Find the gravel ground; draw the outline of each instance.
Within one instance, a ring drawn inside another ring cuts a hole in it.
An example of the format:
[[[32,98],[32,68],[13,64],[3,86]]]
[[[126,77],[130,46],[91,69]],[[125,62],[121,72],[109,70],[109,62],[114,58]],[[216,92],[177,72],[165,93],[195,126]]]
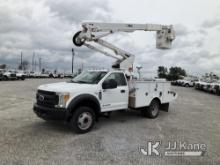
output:
[[[167,113],[162,111],[157,119],[148,119],[141,117],[139,113],[135,112],[117,112],[113,113],[110,119],[102,119],[97,123],[92,131],[86,134],[78,135],[71,132],[67,125],[61,122],[46,122],[36,116],[33,112],[32,108],[35,98],[36,87],[41,84],[60,81],[65,81],[58,79],[41,79],[31,80],[0,82],[0,164],[19,164],[72,164],[96,164],[164,164],[191,164],[195,165],[208,164],[220,164],[220,107],[220,97],[195,90],[192,88],[172,87],[179,95],[177,100],[170,105],[170,111]],[[139,149],[142,145],[146,148],[148,140],[158,140],[162,142],[161,148],[170,141],[184,141],[188,143],[205,143],[207,146],[207,150],[204,156],[200,157],[184,157],[146,156],[140,153]]]

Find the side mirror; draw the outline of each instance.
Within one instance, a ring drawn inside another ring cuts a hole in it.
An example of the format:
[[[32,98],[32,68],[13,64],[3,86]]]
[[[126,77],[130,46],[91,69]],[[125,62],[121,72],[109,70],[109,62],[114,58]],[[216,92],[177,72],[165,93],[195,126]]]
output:
[[[111,80],[105,81],[103,82],[102,87],[104,89],[112,89],[117,88],[117,82],[113,79],[109,79]]]

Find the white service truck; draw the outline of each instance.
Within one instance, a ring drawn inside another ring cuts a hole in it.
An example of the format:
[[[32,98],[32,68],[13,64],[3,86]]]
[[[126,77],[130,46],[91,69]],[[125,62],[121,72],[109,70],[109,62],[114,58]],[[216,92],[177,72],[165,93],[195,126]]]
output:
[[[85,133],[91,130],[95,122],[99,117],[104,116],[108,117],[112,111],[123,110],[138,110],[145,116],[151,118],[156,118],[159,114],[159,110],[163,110],[168,111],[169,106],[169,102],[173,101],[178,95],[170,89],[170,82],[163,80],[151,80],[147,81],[139,80],[134,80],[131,73],[133,65],[134,59],[133,55],[120,49],[100,38],[115,32],[132,32],[136,30],[153,31],[157,31],[157,48],[170,48],[171,43],[175,37],[174,31],[172,26],[145,24],[119,24],[97,23],[82,23],[83,30],[76,33],[73,38],[73,42],[76,46],[80,46],[84,45],[92,49],[117,59],[116,63],[114,63],[111,70],[91,70],[83,72],[79,75],[68,82],[55,83],[42,85],[38,87],[36,98],[36,102],[33,109],[37,116],[46,120],[51,119],[59,119],[67,121],[75,133]],[[94,46],[87,43],[92,41],[95,42],[103,46],[112,50],[116,54],[114,56]]]
[[[2,74],[2,80],[6,80],[4,81],[11,80],[16,80],[17,79],[16,74],[16,73],[12,71],[8,71],[4,69],[0,69],[0,71]]]

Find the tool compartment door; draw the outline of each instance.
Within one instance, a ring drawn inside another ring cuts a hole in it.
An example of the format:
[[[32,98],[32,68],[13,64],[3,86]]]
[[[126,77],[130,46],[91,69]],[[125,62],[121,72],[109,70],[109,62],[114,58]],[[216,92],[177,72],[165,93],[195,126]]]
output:
[[[137,108],[142,107],[149,106],[149,105],[154,98],[158,98],[162,101],[160,102],[165,102],[163,101],[166,96],[166,90],[168,94],[168,89],[164,90],[169,86],[166,86],[167,82],[146,81],[137,81],[133,83],[134,85],[133,84],[135,91],[132,93],[130,93],[129,98],[129,106],[133,108]]]
[[[150,93],[150,83],[143,82],[139,81],[135,81],[134,83],[133,81],[134,92],[130,93],[129,98],[129,106],[133,108],[143,107],[149,104],[149,98],[148,100]]]

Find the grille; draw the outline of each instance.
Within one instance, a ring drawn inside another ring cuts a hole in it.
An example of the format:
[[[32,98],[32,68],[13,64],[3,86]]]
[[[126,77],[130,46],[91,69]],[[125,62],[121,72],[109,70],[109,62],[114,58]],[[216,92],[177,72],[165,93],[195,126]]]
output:
[[[59,97],[55,92],[44,91],[42,90],[38,90],[36,97],[37,103],[39,105],[46,107],[54,108],[56,104],[57,105],[58,105]]]
[[[16,77],[16,74],[13,74],[12,72],[11,77]]]

